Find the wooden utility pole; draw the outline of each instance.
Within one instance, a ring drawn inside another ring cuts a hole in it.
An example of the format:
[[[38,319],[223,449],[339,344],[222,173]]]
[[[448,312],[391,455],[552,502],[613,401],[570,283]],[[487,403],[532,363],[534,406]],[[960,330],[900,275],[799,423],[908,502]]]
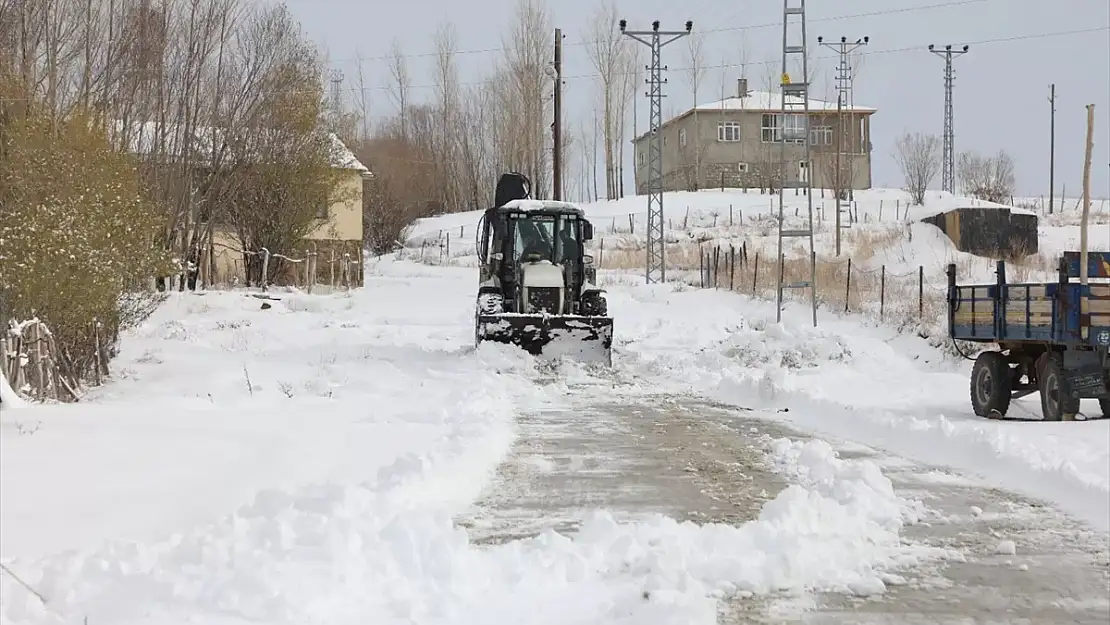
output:
[[[562,37],[561,29],[555,28],[554,55],[554,107],[553,138],[554,142],[553,153],[553,199],[560,202],[563,198],[563,186],[562,182],[563,166],[562,123],[562,47],[561,43]]]
[[[1082,217],[1080,225],[1080,281],[1082,285],[1088,285],[1088,222],[1090,210],[1090,177],[1092,161],[1094,128],[1094,104],[1087,104],[1087,127],[1083,179],[1083,200]]]
[[[1050,181],[1050,188],[1048,210],[1049,214],[1054,213],[1054,165],[1055,143],[1055,103],[1056,99],[1055,94],[1055,84],[1050,85],[1050,95],[1049,99],[1050,105],[1050,169],[1049,173]]]

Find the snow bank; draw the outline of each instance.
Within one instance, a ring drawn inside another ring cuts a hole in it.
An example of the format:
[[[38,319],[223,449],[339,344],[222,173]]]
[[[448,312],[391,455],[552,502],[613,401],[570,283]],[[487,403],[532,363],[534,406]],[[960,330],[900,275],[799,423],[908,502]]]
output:
[[[27,404],[10,385],[6,377],[0,372],[0,400],[5,410],[23,407]]]
[[[825,443],[772,441],[770,461],[799,481],[766,505],[758,519],[741,526],[683,524],[658,516],[636,524],[621,524],[599,510],[571,536],[548,532],[533,539],[482,549],[469,543],[465,531],[451,524],[451,505],[426,496],[430,489],[442,494],[457,486],[456,471],[469,465],[463,446],[439,460],[434,470],[417,458],[400,458],[364,484],[312,486],[294,494],[261,492],[253,503],[217,523],[150,545],[116,543],[91,553],[61,555],[35,562],[17,561],[8,564],[48,598],[49,609],[7,577],[0,583],[3,623],[48,623],[57,615],[75,622],[118,623],[140,618],[178,622],[218,618],[219,622],[360,623],[370,616],[377,623],[716,623],[716,597],[785,591],[827,590],[862,595],[881,594],[889,583],[901,583],[898,569],[951,555],[943,550],[904,544],[898,536],[903,523],[915,521],[920,505],[900,499],[873,462],[840,460]]]
[[[723,401],[766,411],[806,429],[882,448],[892,453],[977,474],[1001,486],[1060,503],[1063,508],[1103,528],[1110,527],[1110,422],[1034,423],[988,421],[974,416],[968,403],[969,363],[953,364],[923,340],[822,312],[818,329],[811,328],[808,310],[788,305],[782,326],[774,323],[774,306],[725,292],[703,291],[674,292],[668,285],[619,289],[610,292],[610,309],[620,324],[617,361],[662,384],[689,386]],[[1036,396],[1014,402],[1009,417],[1041,419]],[[1095,414],[1099,410],[1097,402],[1084,400],[1082,410]]]
[[[76,405],[32,406],[19,413],[40,423],[32,435],[4,427],[0,442],[0,557],[33,557],[67,549],[92,550],[111,538],[143,542],[190,529],[241,507],[263,489],[290,489],[318,481],[361,482],[405,453],[428,459],[455,447],[466,447],[476,454],[473,470],[458,473],[460,498],[474,494],[511,444],[513,419],[521,392],[528,392],[531,360],[497,344],[472,349],[472,284],[449,277],[422,278],[424,288],[415,288],[400,268],[391,275],[372,279],[365,291],[327,296],[275,292],[270,310],[260,310],[262,301],[242,293],[173,294],[143,327],[124,339],[122,355],[112,364],[116,379]]]

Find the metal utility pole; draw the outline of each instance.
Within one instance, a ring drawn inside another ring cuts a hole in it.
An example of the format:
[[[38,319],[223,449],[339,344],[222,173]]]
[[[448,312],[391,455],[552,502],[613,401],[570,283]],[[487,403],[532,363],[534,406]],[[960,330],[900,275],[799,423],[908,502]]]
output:
[[[936,49],[931,43],[928,47],[929,51],[945,59],[945,92],[944,125],[942,163],[942,190],[955,194],[954,149],[953,106],[952,92],[954,79],[953,64],[954,57],[959,56],[968,52],[970,46],[964,45],[961,50],[954,50],[951,44],[946,45],[943,52]]]
[[[869,43],[869,37],[865,37],[852,43],[848,42],[846,37],[842,37],[837,44],[823,42],[823,37],[818,37],[819,45],[835,50],[839,56],[836,78],[838,96],[837,103],[837,118],[838,122],[835,173],[833,183],[837,201],[837,208],[835,230],[835,253],[838,258],[841,254],[841,229],[851,225],[851,200],[844,186],[851,188],[852,180],[846,180],[844,161],[846,156],[850,133],[855,141],[862,141],[862,137],[858,137],[856,132],[849,132],[855,125],[849,126],[848,119],[857,123],[858,119],[854,114],[850,54],[859,48]],[[847,226],[843,224],[843,216],[847,212],[849,218]]]
[[[693,21],[685,22],[685,31],[661,31],[659,20],[652,21],[652,31],[626,31],[626,19],[620,19],[619,26],[622,34],[649,47],[651,51],[651,64],[644,68],[650,71],[646,82],[649,86],[648,95],[650,106],[648,165],[647,264],[646,269],[646,283],[665,282],[665,247],[663,213],[663,168],[662,140],[659,130],[662,124],[662,87],[666,82],[661,73],[668,68],[661,64],[661,51],[664,46],[692,32]]]
[[[781,321],[784,289],[810,288],[813,326],[817,327],[817,309],[813,215],[811,151],[809,126],[810,116],[808,91],[809,77],[805,12],[805,0],[784,0],[783,41],[781,84],[782,107],[779,121],[772,132],[779,135],[773,139],[780,143],[780,169],[778,173],[779,208],[778,217],[777,257],[779,264],[777,275],[776,320]],[[784,267],[783,238],[806,237],[809,244],[809,279],[784,284]],[[807,220],[805,228],[786,230],[784,203],[787,172],[792,165],[798,168],[798,182],[795,187],[803,189],[807,200]],[[789,75],[789,61],[792,55],[800,55],[802,74],[800,82],[792,81]],[[804,146],[804,160],[792,162],[787,159],[787,143]]]
[[[341,71],[337,69],[332,69],[330,73],[331,92],[330,96],[332,112],[331,126],[333,131],[337,130],[341,108],[341,91],[340,87],[344,77]]]
[[[562,181],[563,175],[562,114],[562,36],[561,29],[555,28],[555,34],[553,66],[554,70],[554,107],[553,138],[554,142],[553,151],[553,199],[560,202],[563,198],[563,186]]]
[[[1050,107],[1050,166],[1049,174],[1050,180],[1050,187],[1048,209],[1049,214],[1054,213],[1054,166],[1055,144],[1055,114],[1056,110],[1055,105],[1056,100],[1055,91],[1055,84],[1050,84],[1050,95],[1049,99]]]

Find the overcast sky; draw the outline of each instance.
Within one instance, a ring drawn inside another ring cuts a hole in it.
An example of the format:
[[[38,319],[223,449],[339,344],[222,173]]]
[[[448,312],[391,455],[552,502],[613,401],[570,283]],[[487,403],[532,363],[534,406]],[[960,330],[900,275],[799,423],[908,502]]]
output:
[[[1057,84],[1056,190],[1077,198],[1081,187],[1087,103],[1096,104],[1095,147],[1091,192],[1097,197],[1110,197],[1110,1],[1098,0],[808,0],[807,11],[810,42],[818,67],[816,98],[822,96],[835,64],[831,50],[817,48],[816,37],[829,39],[871,37],[855,88],[855,103],[879,109],[872,120],[874,183],[880,187],[900,187],[901,176],[892,156],[894,138],[906,130],[941,133],[943,125],[943,60],[926,51],[927,44],[971,45],[970,52],[955,61],[955,150],[972,149],[992,153],[1003,148],[1016,159],[1018,193],[1037,196],[1048,192],[1049,83]],[[326,50],[332,65],[346,74],[345,95],[353,100],[359,56],[375,115],[393,112],[385,90],[389,75],[384,58],[395,35],[412,56],[433,52],[432,35],[441,20],[456,24],[460,70],[463,82],[479,81],[498,55],[516,0],[286,0],[308,34]],[[658,18],[664,29],[681,30],[686,19],[693,19],[695,31],[704,32],[708,69],[700,102],[715,101],[723,83],[730,94],[741,74],[741,49],[747,48],[747,74],[753,88],[760,88],[768,61],[778,66],[781,53],[782,2],[776,0],[616,0],[631,29],[646,29]],[[565,123],[572,129],[591,120],[590,108],[599,85],[583,46],[597,0],[560,0],[547,3],[553,27],[563,28],[567,108]],[[663,59],[670,69],[664,113],[690,108],[693,98],[684,67],[688,66],[686,45],[681,40],[664,48]],[[431,56],[411,58],[415,98],[432,98]],[[639,130],[646,128],[647,104],[641,98]]]

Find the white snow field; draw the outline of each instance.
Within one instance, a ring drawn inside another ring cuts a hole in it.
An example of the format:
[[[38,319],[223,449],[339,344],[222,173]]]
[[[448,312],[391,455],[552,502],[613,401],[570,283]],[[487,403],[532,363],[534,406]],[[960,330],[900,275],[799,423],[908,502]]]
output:
[[[687,289],[683,283],[643,287],[642,271],[628,266],[601,272],[599,279],[608,290],[619,362],[667,384],[699,391],[719,400],[755,408],[790,409],[780,417],[806,429],[874,446],[889,452],[975,474],[999,486],[1056,503],[1099,528],[1110,529],[1110,420],[1062,423],[1029,423],[1041,419],[1038,394],[1014,402],[1005,422],[980,419],[972,413],[969,400],[970,363],[943,349],[946,324],[939,313],[917,320],[917,269],[923,268],[926,294],[942,300],[946,282],[945,265],[956,262],[961,282],[994,282],[994,261],[959,252],[936,227],[913,221],[961,206],[992,206],[976,200],[930,190],[924,206],[907,209],[907,195],[899,190],[875,189],[856,193],[857,222],[845,235],[844,257],[855,257],[857,268],[873,272],[883,265],[890,274],[911,274],[909,287],[888,296],[888,311],[898,305],[897,297],[912,298],[912,318],[891,315],[881,324],[873,305],[868,315],[843,314],[822,308],[818,330],[813,328],[807,306],[788,304],[782,325],[775,324],[774,304],[738,293]],[[669,264],[668,279],[697,282],[698,247],[734,244],[774,255],[777,196],[733,190],[664,194]],[[472,212],[422,220],[415,224],[403,255],[435,264],[473,265],[475,225],[480,215]],[[642,265],[646,199],[632,195],[621,200],[582,205],[606,251],[594,250],[594,257],[624,249]],[[1026,280],[1055,280],[1055,261],[1061,251],[1079,248],[1079,219],[1073,199],[1062,212],[1040,217],[1039,254],[1019,269]],[[1090,250],[1110,250],[1110,202],[1095,200],[1089,227]],[[814,196],[815,207],[828,206],[828,213],[817,226],[816,246],[819,260],[844,263],[832,257],[835,202]],[[805,197],[786,192],[786,214],[805,210]],[[1097,402],[1085,399],[1081,408],[1087,415],[1099,415]],[[794,244],[786,250],[789,256],[806,252]],[[929,341],[917,337],[917,332],[933,336]],[[1036,198],[1016,202],[1034,206]],[[451,233],[450,255],[445,243]]]
[[[7,624],[327,623],[516,624],[715,623],[719,596],[740,592],[820,590],[868,595],[881,592],[898,569],[947,556],[941,550],[911,543],[899,533],[918,518],[923,506],[899,496],[874,462],[839,459],[825,442],[775,441],[768,460],[794,483],[766,505],[757,519],[740,526],[680,524],[659,516],[637,524],[619,523],[601,509],[574,534],[541,536],[493,547],[476,547],[452,520],[476,499],[513,442],[514,415],[560,402],[565,385],[536,383],[547,372],[522,353],[504,346],[472,347],[473,270],[378,260],[363,290],[328,296],[278,292],[270,310],[244,291],[172,295],[147,323],[124,338],[114,380],[77,405],[4,407],[0,440],[0,622]],[[741,367],[770,370],[799,345],[786,329],[767,332],[754,362],[719,339],[756,339],[759,331],[734,332],[750,313],[742,298],[714,293],[674,293],[660,289],[625,288],[613,295],[620,339],[617,367],[663,375],[698,388],[755,397]],[[846,386],[854,358],[836,357],[837,338],[823,338],[804,357]],[[1102,457],[1061,476],[1061,484],[1096,470]],[[776,377],[785,397],[805,370]],[[693,321],[671,313],[703,307]]]

